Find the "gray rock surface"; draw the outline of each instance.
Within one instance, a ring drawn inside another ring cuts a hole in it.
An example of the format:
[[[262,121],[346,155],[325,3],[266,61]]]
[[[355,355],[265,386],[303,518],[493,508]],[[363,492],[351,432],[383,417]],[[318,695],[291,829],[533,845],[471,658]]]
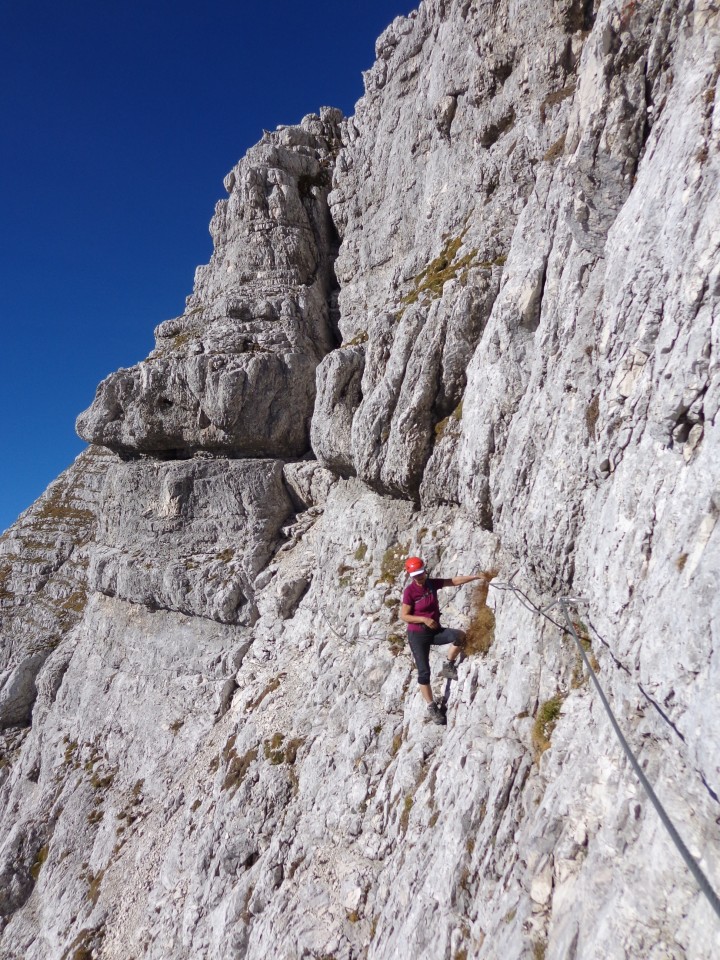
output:
[[[100,505],[100,522],[88,579],[92,589],[109,596],[191,615],[205,616],[223,623],[252,623],[257,616],[252,600],[254,579],[267,562],[277,544],[280,528],[293,509],[283,481],[281,462],[268,460],[192,460],[158,463],[145,460],[113,467],[107,477]]]
[[[114,458],[101,447],[91,447],[77,458],[74,464],[54,482],[32,507],[23,513],[14,526],[0,537],[0,626],[2,641],[0,648],[0,730],[27,724],[36,695],[35,679],[46,658],[72,631],[82,617],[88,595],[87,570],[95,534],[99,492],[107,470]]]
[[[119,450],[153,452],[207,450],[252,456],[299,456],[307,451],[309,423],[315,394],[314,373],[317,363],[334,344],[332,294],[336,284],[332,267],[338,240],[325,203],[338,142],[339,111],[325,108],[320,116],[308,115],[298,127],[284,127],[266,135],[224,179],[229,198],[218,203],[210,227],[215,249],[210,263],[196,271],[195,285],[184,314],[156,327],[156,349],[145,362],[110,375],[99,387],[93,405],[78,418],[77,429],[82,438]]]
[[[162,324],[150,359],[105,381],[79,425],[82,435],[120,451],[123,459],[93,446],[0,541],[3,753],[0,769],[0,951],[4,959],[244,958],[610,960],[709,960],[720,954],[720,924],[684,865],[626,761],[557,608],[545,619],[501,584],[511,578],[538,607],[571,593],[576,627],[628,740],[683,838],[716,889],[720,889],[720,713],[717,366],[720,309],[719,12],[711,2],[543,1],[533,5],[427,0],[384,32],[353,119],[328,110],[266,136],[233,171],[213,222],[214,259],[200,270],[184,317]],[[444,590],[444,622],[468,629],[474,643],[450,691],[447,729],[427,724],[398,614],[405,556],[418,553],[438,576],[497,569],[496,588]],[[47,514],[59,491],[82,515]],[[61,622],[74,582],[82,585],[83,605]]]

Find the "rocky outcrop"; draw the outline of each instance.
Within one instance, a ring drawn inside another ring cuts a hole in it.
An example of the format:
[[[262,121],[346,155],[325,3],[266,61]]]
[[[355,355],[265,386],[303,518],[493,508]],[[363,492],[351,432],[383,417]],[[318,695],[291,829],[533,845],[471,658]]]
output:
[[[160,326],[151,358],[104,381],[79,430],[121,455],[91,449],[2,540],[5,762],[0,771],[0,943],[7,958],[321,958],[710,958],[718,951],[717,922],[630,771],[557,610],[544,619],[533,609],[572,593],[575,628],[640,763],[711,883],[720,888],[718,702],[717,367],[720,243],[719,13],[710,2],[541,2],[533,6],[428,0],[383,33],[355,118],[330,111],[267,135],[232,172],[213,223],[214,258],[200,270],[184,316]],[[468,628],[473,642],[448,695],[448,729],[426,725],[398,612],[406,555],[419,554],[438,575],[497,569],[495,589],[445,591],[447,624]],[[59,624],[71,581],[83,584],[83,607]],[[59,489],[86,513],[45,517]],[[29,560],[32,518],[44,517],[37,565]],[[37,582],[45,611],[29,631]]]
[[[257,616],[252,601],[252,583],[277,546],[280,526],[292,511],[289,495],[282,481],[282,464],[278,461],[218,460],[212,459],[153,464],[146,461],[115,466],[108,475],[101,502],[101,520],[89,575],[90,587],[103,594],[150,606],[206,617],[225,623],[252,623]]]
[[[514,230],[537,181],[539,168],[551,169],[558,159],[545,157],[566,127],[582,46],[582,32],[554,13],[552,5],[536,5],[511,27],[505,4],[490,19],[483,5],[422,5],[416,16],[394,22],[377,42],[378,61],[366,77],[367,94],[346,126],[346,139],[338,158],[330,203],[342,240],[336,270],[340,283],[341,328],[347,342],[366,340],[362,390],[347,390],[338,404],[337,394],[357,367],[356,348],[331,354],[319,368],[319,402],[313,420],[313,447],[322,462],[338,463],[338,454],[325,436],[325,418],[352,417],[351,448],[344,457],[347,466],[378,490],[416,497],[439,430],[463,400],[467,369],[495,304]],[[529,288],[520,327],[520,339],[537,325],[538,292],[543,262],[542,244],[535,252],[535,304]]]
[[[66,640],[82,617],[88,597],[87,572],[95,533],[98,495],[112,456],[101,448],[88,448],[76,461],[0,539],[0,623],[2,627],[2,645],[0,649],[0,730],[28,724],[37,693],[35,683],[38,672],[52,651]]]
[[[156,349],[146,361],[111,375],[99,387],[92,407],[78,418],[77,430],[83,438],[119,451],[184,454],[202,450],[249,456],[299,456],[308,451],[308,432],[315,392],[314,373],[317,363],[335,343],[332,312],[337,237],[326,203],[338,140],[339,111],[326,109],[320,117],[308,116],[298,127],[284,127],[266,135],[225,178],[229,198],[218,203],[210,228],[215,247],[210,264],[197,270],[194,290],[182,317],[164,322],[156,329]]]

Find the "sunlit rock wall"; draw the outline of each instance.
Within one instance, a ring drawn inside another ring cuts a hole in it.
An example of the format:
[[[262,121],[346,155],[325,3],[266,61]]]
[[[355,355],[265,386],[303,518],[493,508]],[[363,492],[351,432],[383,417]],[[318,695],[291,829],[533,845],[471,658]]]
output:
[[[717,88],[720,14],[710,2],[431,2],[386,29],[354,118],[328,110],[265,136],[231,172],[211,227],[216,248],[181,317],[161,324],[149,359],[104,381],[78,429],[95,444],[2,539],[1,554],[3,764],[0,768],[0,953],[7,958],[368,958],[634,958],[710,959],[720,953],[720,926],[630,771],[557,608],[545,620],[500,585],[510,579],[540,606],[572,593],[577,629],[630,743],[685,840],[717,890],[720,886],[717,412],[720,243]],[[475,642],[449,691],[447,729],[427,724],[398,614],[406,554],[419,553],[439,576],[497,569],[496,588],[448,590],[442,598],[446,624],[471,629]]]

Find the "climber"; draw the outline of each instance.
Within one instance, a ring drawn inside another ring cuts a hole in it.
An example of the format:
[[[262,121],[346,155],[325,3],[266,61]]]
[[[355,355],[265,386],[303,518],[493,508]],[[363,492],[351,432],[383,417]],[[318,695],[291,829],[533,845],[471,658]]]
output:
[[[465,644],[465,633],[460,630],[440,627],[440,612],[437,591],[442,588],[461,585],[475,581],[488,581],[487,575],[456,576],[448,579],[428,578],[423,560],[418,557],[409,557],[404,565],[410,580],[403,592],[400,618],[408,624],[408,639],[418,670],[418,682],[423,697],[427,703],[428,719],[438,724],[446,724],[445,713],[434,700],[430,682],[429,652],[431,646],[450,644],[446,660],[438,675],[449,680],[457,680],[457,669],[454,662]]]

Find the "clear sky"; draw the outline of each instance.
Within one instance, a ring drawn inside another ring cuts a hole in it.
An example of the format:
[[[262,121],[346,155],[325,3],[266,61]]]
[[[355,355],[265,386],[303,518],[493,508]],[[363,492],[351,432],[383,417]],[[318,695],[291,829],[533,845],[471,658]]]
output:
[[[326,0],[58,0],[0,0],[0,265],[2,336],[0,379],[1,453],[0,462],[0,530],[4,530],[84,448],[74,431],[75,416],[91,403],[97,383],[113,370],[139,361],[152,349],[154,325],[181,312],[197,265],[208,261],[211,251],[208,226],[215,202],[224,195],[222,177],[265,130],[296,121],[323,105],[336,106],[349,115],[363,91],[361,72],[373,65],[375,37],[398,15],[414,9],[415,0],[365,0],[360,4]]]

